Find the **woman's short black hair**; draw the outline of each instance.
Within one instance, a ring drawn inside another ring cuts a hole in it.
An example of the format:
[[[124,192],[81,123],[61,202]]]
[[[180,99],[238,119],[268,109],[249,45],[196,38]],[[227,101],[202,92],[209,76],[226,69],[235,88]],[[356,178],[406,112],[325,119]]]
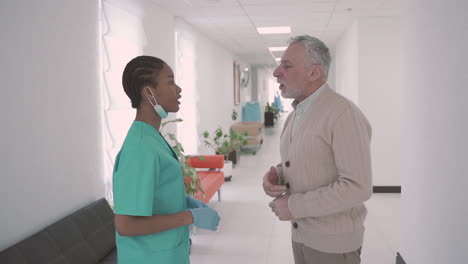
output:
[[[138,56],[131,60],[126,66],[123,72],[122,79],[122,84],[125,92],[130,99],[133,108],[138,108],[140,104],[140,94],[143,87],[148,86],[157,87],[157,77],[159,73],[163,68],[166,63],[162,60],[158,58],[150,56]]]

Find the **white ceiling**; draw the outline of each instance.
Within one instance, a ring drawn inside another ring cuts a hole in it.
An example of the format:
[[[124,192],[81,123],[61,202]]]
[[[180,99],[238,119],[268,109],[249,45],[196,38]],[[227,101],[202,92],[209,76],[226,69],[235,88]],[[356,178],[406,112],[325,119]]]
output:
[[[219,43],[247,63],[256,64],[275,64],[274,60],[267,47],[275,46],[285,46],[288,39],[293,36],[304,34],[315,36],[322,40],[332,49],[346,28],[350,25],[356,17],[365,16],[389,16],[398,15],[402,10],[405,0],[152,0],[158,5],[189,23],[211,39]],[[292,32],[289,34],[259,35],[255,27],[267,27],[269,26],[290,26]],[[281,56],[281,52],[275,52],[274,56]]]

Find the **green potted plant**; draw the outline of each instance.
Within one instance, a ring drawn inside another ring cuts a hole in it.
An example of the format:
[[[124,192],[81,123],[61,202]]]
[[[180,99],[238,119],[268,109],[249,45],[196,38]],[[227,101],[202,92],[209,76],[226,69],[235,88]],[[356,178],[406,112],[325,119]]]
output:
[[[242,152],[238,149],[231,151],[228,155],[227,159],[232,161],[234,167],[236,166],[240,159],[240,152]],[[233,109],[231,114],[231,118],[234,122],[235,121],[237,120],[239,115],[237,111],[234,109]],[[245,140],[247,137],[247,133],[242,134]],[[236,137],[235,134],[234,137]],[[239,133],[238,131],[237,133]]]
[[[231,118],[233,121],[237,120],[238,116],[238,114],[236,110],[234,109],[233,109],[231,114]]]
[[[172,133],[166,133],[163,137],[167,137],[174,142],[175,145],[172,148],[176,154],[179,160],[183,174],[185,187],[187,194],[193,196],[194,198],[198,190],[200,190],[204,198],[205,194],[200,182],[196,169],[190,166],[187,160],[189,156],[185,154],[184,149],[181,143],[177,140],[176,136]],[[182,119],[178,118],[161,123],[161,131],[165,126],[170,123],[182,122]],[[200,156],[197,157],[203,160],[204,158]]]
[[[228,182],[231,179],[232,175],[231,171],[233,162],[229,158],[230,155],[235,152],[240,152],[240,147],[244,146],[248,143],[244,136],[232,130],[230,130],[229,134],[225,133],[221,127],[219,127],[211,134],[207,131],[203,131],[204,145],[212,148],[219,154],[224,155],[225,163],[225,170],[224,170],[226,177],[225,177]]]

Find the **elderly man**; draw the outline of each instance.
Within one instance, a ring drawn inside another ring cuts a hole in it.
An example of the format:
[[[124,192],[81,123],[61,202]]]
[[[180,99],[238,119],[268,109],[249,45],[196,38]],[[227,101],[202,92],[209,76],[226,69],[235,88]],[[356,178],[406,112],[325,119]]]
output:
[[[364,223],[367,213],[366,207],[363,203],[371,197],[372,191],[370,144],[371,134],[371,127],[363,113],[350,101],[332,90],[326,82],[331,61],[329,51],[325,44],[316,38],[308,36],[299,36],[291,39],[289,46],[282,57],[280,64],[273,74],[277,78],[282,97],[294,99],[293,105],[295,110],[287,117],[282,131],[280,145],[281,163],[270,168],[263,178],[263,187],[267,195],[276,198],[269,204],[273,212],[283,221],[290,220],[292,228],[292,244],[295,264],[359,264],[364,234]]]

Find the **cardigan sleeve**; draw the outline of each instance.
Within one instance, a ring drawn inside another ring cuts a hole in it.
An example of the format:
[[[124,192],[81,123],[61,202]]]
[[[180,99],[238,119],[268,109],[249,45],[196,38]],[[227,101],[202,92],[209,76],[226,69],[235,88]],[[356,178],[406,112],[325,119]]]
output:
[[[371,133],[371,128],[367,120],[357,107],[350,106],[339,116],[332,126],[331,145],[338,174],[337,180],[328,185],[308,192],[291,194],[288,201],[289,208],[294,218],[315,217],[324,216],[348,210],[362,203],[370,198],[372,194],[372,179],[370,147]]]

